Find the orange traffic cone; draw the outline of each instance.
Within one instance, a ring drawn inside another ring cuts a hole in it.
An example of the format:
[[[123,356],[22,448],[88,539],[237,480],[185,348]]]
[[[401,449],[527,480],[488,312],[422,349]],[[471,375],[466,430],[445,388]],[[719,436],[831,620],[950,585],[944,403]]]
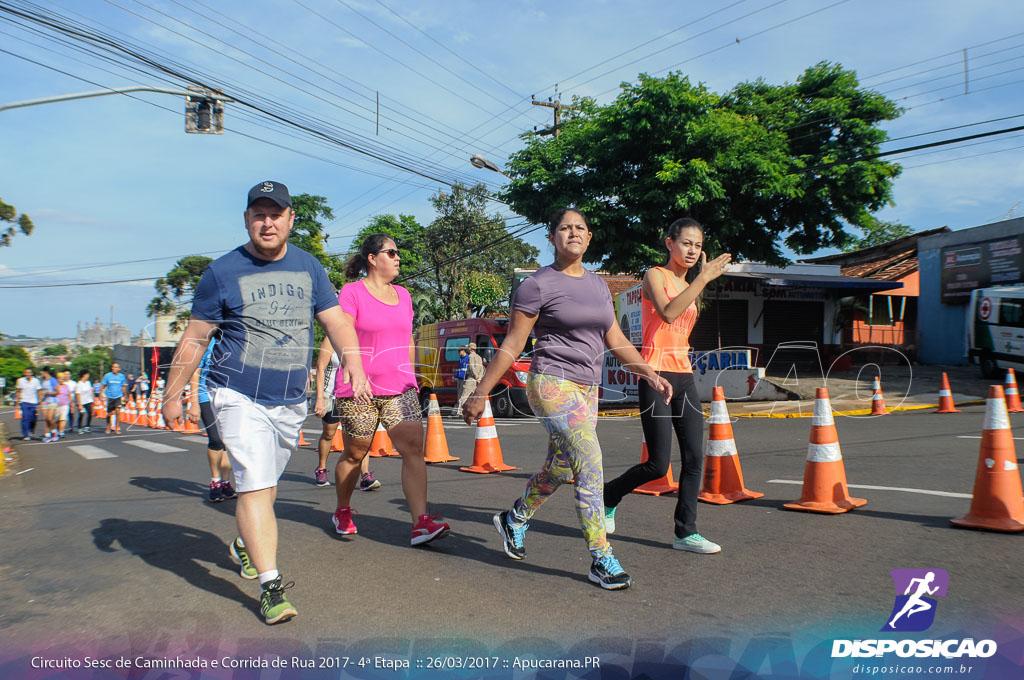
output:
[[[880,379],[876,375],[873,385],[872,406],[870,415],[883,415],[888,414],[885,404],[880,385]]]
[[[865,499],[850,497],[848,490],[844,466],[827,388],[817,388],[801,498],[797,501],[784,504],[787,509],[834,514],[842,513],[867,504]]]
[[[302,447],[311,445],[304,438],[304,434],[300,426],[299,433],[299,440],[297,446]]]
[[[93,405],[93,417],[97,419],[103,419],[107,417],[107,413],[105,405],[103,402],[103,398],[94,400]]]
[[[1007,411],[1011,413],[1024,412],[1024,408],[1022,408],[1021,402],[1015,378],[1015,372],[1013,368],[1009,368],[1007,372],[1005,380],[1005,398]]]
[[[17,408],[15,410],[15,419],[18,420],[23,418],[22,412],[19,404]]]
[[[344,446],[342,430],[339,426],[334,435],[331,443],[330,452],[340,451],[338,452],[344,451]]]
[[[199,428],[198,423],[194,422],[191,418],[188,418],[186,413],[185,422],[184,433],[189,434],[201,434],[202,430]]]
[[[662,494],[678,492],[678,483],[674,481],[672,468],[670,463],[666,474],[660,478],[644,484],[633,490],[633,493],[658,496]],[[646,462],[649,458],[648,450],[645,438],[642,437],[641,458],[641,463]]]
[[[501,450],[495,427],[493,414],[490,405],[489,398],[486,398],[484,412],[478,423],[476,431],[473,460],[472,466],[459,468],[463,471],[484,474],[512,470],[517,468],[504,464]]]
[[[377,429],[371,443],[369,454],[372,457],[386,457],[400,455],[394,448],[389,436],[380,423],[378,423]]]
[[[137,418],[137,424],[143,427],[152,427],[151,412],[152,414],[152,399],[144,402],[140,401],[139,410],[139,414]]]
[[[443,463],[459,460],[451,456],[447,442],[439,406],[436,396],[431,392],[429,402],[425,449],[425,463]]]
[[[934,413],[956,413],[961,411],[955,407],[949,383],[947,373],[943,371],[942,376],[942,380],[939,393],[939,408]]]
[[[134,399],[130,396],[127,401],[121,409],[121,415],[120,419],[123,424],[128,425],[134,424]]]
[[[950,521],[955,526],[1010,532],[1024,531],[1024,505],[1022,485],[1002,386],[992,385],[987,400],[985,419],[971,506],[967,515]]]
[[[158,402],[156,407],[156,411],[157,423],[154,427],[158,429],[168,429],[163,417],[162,412],[162,396]]]
[[[713,390],[706,457],[703,487],[698,496],[699,500],[715,504],[726,504],[739,501],[763,497],[764,493],[750,491],[745,488],[731,424],[724,396],[724,387],[716,386]]]

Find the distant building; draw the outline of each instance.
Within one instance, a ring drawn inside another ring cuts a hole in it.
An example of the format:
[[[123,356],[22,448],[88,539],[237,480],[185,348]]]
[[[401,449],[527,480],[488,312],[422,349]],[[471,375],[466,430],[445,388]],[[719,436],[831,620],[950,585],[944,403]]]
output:
[[[78,322],[77,334],[74,342],[79,345],[90,347],[98,345],[109,346],[119,344],[131,344],[131,331],[122,325],[112,322],[106,329],[102,325],[98,316],[92,327],[82,328],[82,321]]]

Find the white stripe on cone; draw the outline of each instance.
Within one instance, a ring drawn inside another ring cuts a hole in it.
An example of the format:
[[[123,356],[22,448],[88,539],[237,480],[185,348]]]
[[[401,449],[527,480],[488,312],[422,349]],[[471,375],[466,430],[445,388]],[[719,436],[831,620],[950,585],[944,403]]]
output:
[[[940,397],[951,397],[951,394],[950,390],[942,389],[940,389],[939,394]]]
[[[987,402],[986,414],[983,429],[986,430],[1006,430],[1010,429],[1008,414],[1005,399],[989,398]]]
[[[731,422],[725,402],[715,400],[717,401],[712,401],[710,416],[708,422],[710,424],[727,424]]]
[[[437,415],[438,417],[440,414],[440,410],[438,402],[435,397],[429,400],[428,413],[428,417]]]
[[[731,438],[727,440],[708,440],[706,455],[723,457],[735,455],[738,455],[734,439]]]
[[[812,420],[812,426],[825,426],[834,425],[834,421],[831,409],[830,400],[826,399],[816,399],[814,409]]]
[[[834,462],[842,460],[840,447],[838,442],[823,444],[808,444],[807,462]]]

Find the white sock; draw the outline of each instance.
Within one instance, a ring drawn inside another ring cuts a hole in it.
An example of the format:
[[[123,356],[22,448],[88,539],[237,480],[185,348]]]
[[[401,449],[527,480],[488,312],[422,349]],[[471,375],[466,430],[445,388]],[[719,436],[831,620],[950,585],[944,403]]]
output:
[[[116,429],[117,425],[117,419],[116,415],[111,415],[111,427]]]
[[[258,574],[258,579],[261,583],[261,587],[265,588],[268,582],[278,578],[280,575],[278,569],[273,569],[268,571],[264,572]]]
[[[211,483],[220,483],[221,479],[220,477],[211,477]]]

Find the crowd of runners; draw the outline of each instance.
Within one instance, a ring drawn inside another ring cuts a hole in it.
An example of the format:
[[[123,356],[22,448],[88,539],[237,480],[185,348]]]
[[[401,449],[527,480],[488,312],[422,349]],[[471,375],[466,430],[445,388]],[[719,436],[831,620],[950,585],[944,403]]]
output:
[[[87,435],[92,433],[92,419],[98,403],[105,406],[105,434],[121,434],[120,413],[129,395],[143,401],[153,395],[159,397],[165,382],[160,378],[152,388],[148,377],[144,372],[137,379],[134,375],[121,373],[119,363],[113,362],[110,370],[94,383],[89,370],[80,370],[76,377],[66,367],[56,370],[50,367],[42,367],[38,378],[33,368],[27,368],[16,382],[15,401],[20,412],[22,441],[38,438],[37,427],[41,421],[43,429],[42,442],[57,441],[69,435]]]
[[[201,424],[209,438],[210,502],[235,499],[237,533],[229,547],[243,578],[260,582],[260,611],[269,625],[296,616],[277,562],[278,527],[274,510],[278,482],[299,442],[307,411],[306,391],[313,359],[314,321],[327,334],[316,359],[315,412],[323,422],[313,479],[319,487],[334,484],[337,503],[331,521],[338,535],[357,534],[352,492],[381,487],[367,466],[372,439],[381,428],[401,455],[401,486],[410,512],[410,544],[417,547],[448,536],[451,527],[429,509],[422,414],[414,369],[413,310],[409,291],[396,284],[402,257],[397,243],[385,233],[368,236],[346,266],[347,284],[336,292],[319,261],[288,241],[295,217],[288,188],[267,180],[249,190],[243,217],[249,241],[211,263],[196,288],[190,318],[167,375],[162,410],[166,423],[184,417]],[[666,262],[649,270],[642,285],[643,350],[638,351],[619,330],[607,285],[581,264],[593,234],[585,214],[568,207],[555,213],[547,227],[555,261],[526,278],[513,295],[508,333],[486,370],[468,354],[460,363],[458,412],[471,425],[483,416],[487,396],[532,335],[536,340],[527,387],[530,406],[549,435],[548,458],[508,509],[492,517],[506,556],[518,560],[526,558],[525,536],[531,518],[561,484],[573,485],[579,522],[591,559],[589,579],[609,591],[629,587],[633,581],[614,556],[607,537],[615,531],[615,514],[632,490],[667,473],[674,434],[680,444],[682,464],[671,548],[697,553],[717,553],[722,547],[696,532],[696,502],[703,459],[701,410],[689,361],[689,335],[697,318],[701,292],[731,262],[728,253],[709,261],[703,251],[703,227],[692,219],[676,220],[665,231]],[[606,484],[596,426],[601,362],[606,349],[641,379],[639,404],[650,458]],[[90,400],[107,399],[107,430],[116,433],[119,402],[140,383],[114,367],[95,384],[85,372],[76,380],[44,370],[41,381],[28,372],[18,383],[25,438],[32,437],[33,403],[40,404],[48,438],[63,436],[70,414],[87,412]],[[330,474],[326,464],[340,428],[343,450]],[[190,409],[183,414],[182,394],[191,383]],[[89,432],[89,423],[79,420],[78,432]]]

